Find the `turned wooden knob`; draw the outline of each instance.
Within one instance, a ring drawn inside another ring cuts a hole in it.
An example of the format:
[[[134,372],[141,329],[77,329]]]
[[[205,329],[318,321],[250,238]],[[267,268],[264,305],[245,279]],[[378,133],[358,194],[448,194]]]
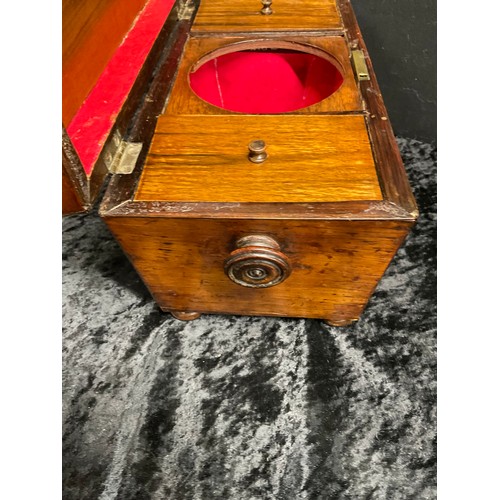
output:
[[[242,286],[254,288],[264,288],[274,286],[284,281],[291,274],[291,266],[288,257],[280,251],[280,245],[272,238],[261,235],[252,235],[241,238],[236,244],[236,248],[225,261],[224,266],[224,270],[227,276],[234,282]]]
[[[248,146],[249,152],[248,159],[254,163],[263,163],[267,159],[268,155],[266,151],[266,143],[262,140],[255,140],[250,142]]]
[[[260,12],[264,15],[269,15],[273,13],[273,11],[271,7],[272,1],[273,0],[261,0],[263,7]]]

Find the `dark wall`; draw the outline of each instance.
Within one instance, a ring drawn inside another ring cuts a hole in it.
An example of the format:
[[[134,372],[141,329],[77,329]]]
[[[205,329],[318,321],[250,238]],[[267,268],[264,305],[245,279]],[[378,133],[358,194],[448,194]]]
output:
[[[352,4],[373,63],[392,125],[396,134],[435,143],[436,137],[436,0],[352,0]]]

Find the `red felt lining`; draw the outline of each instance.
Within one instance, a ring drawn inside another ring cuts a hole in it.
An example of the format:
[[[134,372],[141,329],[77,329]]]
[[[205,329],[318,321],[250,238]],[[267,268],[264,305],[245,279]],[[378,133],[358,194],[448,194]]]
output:
[[[216,106],[230,111],[254,114],[271,114],[295,111],[312,105],[324,99],[339,89],[343,82],[343,77],[339,69],[326,59],[310,53],[286,50],[271,50],[267,51],[238,51],[222,55],[208,61],[190,75],[190,84],[193,91],[202,99]]]
[[[150,0],[138,16],[128,34],[111,59],[94,87],[76,114],[67,128],[67,132],[79,156],[86,174],[90,175],[104,144],[150,50],[171,10],[175,0]]]

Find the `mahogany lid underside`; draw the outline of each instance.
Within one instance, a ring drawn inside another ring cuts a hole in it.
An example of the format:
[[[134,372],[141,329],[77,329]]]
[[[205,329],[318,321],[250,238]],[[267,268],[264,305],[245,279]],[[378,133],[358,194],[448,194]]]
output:
[[[94,45],[106,44],[107,38],[113,37],[113,51],[103,67],[90,64],[79,66],[73,70],[72,80],[67,74],[63,79],[63,95],[66,99],[75,98],[73,88],[70,83],[89,72],[97,73],[93,78],[94,85],[83,94],[83,88],[78,95],[81,101],[70,122],[65,124],[68,134],[79,157],[86,174],[90,175],[105,143],[144,63],[172,7],[174,0],[142,0],[142,3],[120,3],[128,13],[129,24],[125,32],[125,26],[121,26],[121,30],[117,32],[116,23],[119,17],[99,18],[97,25],[103,31],[96,34],[92,31],[87,37],[81,37],[78,62],[92,56],[95,50]],[[71,67],[72,58],[66,60],[63,56],[63,68]],[[86,33],[88,26],[84,23],[79,28]]]
[[[148,1],[146,0],[129,0],[125,3],[121,0],[62,0],[62,98],[63,124],[67,127],[106,67],[109,61],[129,30],[137,15]]]

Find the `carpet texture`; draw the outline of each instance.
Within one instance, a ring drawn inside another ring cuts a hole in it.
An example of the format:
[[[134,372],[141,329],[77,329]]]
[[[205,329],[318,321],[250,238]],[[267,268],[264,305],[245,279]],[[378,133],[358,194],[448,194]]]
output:
[[[193,322],[183,323],[160,311],[105,226],[95,213],[63,219],[63,498],[70,500],[183,499],[195,500],[320,499],[387,500],[432,499],[436,498],[436,171],[436,149],[414,140],[399,139],[400,148],[421,213],[417,224],[385,274],[359,323],[339,329],[314,320],[205,315]]]

